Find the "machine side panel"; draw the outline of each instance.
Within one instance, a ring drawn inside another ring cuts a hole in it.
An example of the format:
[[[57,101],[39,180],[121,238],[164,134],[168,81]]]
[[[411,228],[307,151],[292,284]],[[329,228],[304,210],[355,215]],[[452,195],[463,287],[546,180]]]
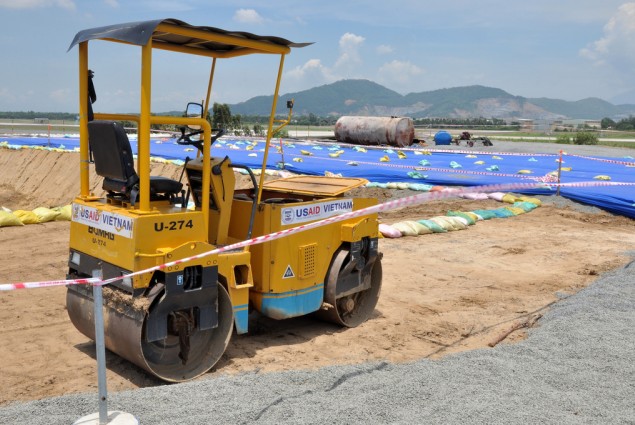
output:
[[[345,241],[358,241],[365,237],[377,237],[377,217],[375,213],[367,216],[355,218],[296,233],[259,245],[251,247],[255,285],[250,296],[255,308],[270,317],[278,319],[300,316],[319,309],[323,300],[325,279],[334,254]],[[271,233],[308,223],[324,218],[322,212],[316,207],[332,208],[331,203],[342,206],[342,212],[352,211],[372,205],[374,200],[356,199],[327,198],[314,201],[286,204],[263,204],[257,215],[255,236],[261,235],[260,230],[267,229]],[[303,213],[309,214],[308,218],[301,217]],[[327,212],[325,216],[333,216],[332,212]],[[309,209],[314,213],[315,218],[311,217]],[[289,219],[292,214],[296,219]]]

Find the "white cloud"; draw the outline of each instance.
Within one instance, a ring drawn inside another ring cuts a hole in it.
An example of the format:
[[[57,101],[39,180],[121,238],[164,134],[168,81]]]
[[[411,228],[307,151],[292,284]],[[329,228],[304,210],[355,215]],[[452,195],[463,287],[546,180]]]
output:
[[[334,65],[332,66],[327,66],[318,59],[312,59],[303,64],[292,69],[285,74],[285,85],[288,83],[295,88],[303,89],[307,86],[314,86],[331,83],[346,78],[365,78],[360,73],[356,71],[363,62],[359,51],[365,40],[364,37],[350,33],[346,33],[340,37],[339,43],[340,53]]]
[[[240,9],[235,12],[233,17],[234,21],[241,23],[252,24],[259,24],[264,22],[264,18],[254,9]]]
[[[635,43],[635,3],[631,2],[622,4],[604,27],[604,33],[603,37],[589,44],[587,47],[580,50],[580,55],[589,59],[598,65],[608,65],[626,73],[632,74],[633,67],[635,67],[635,49],[632,48]]]
[[[413,78],[422,74],[424,70],[408,61],[393,60],[393,61],[383,64],[379,69],[378,73],[381,82],[386,83],[391,87],[398,85],[403,85],[409,83]]]
[[[338,78],[329,68],[323,65],[319,59],[311,59],[301,66],[296,67],[287,72],[285,80],[289,79],[303,83],[307,82],[314,85],[328,83],[336,81]]]
[[[376,51],[378,54],[383,55],[392,53],[394,50],[392,46],[383,44],[378,46],[377,45]]]
[[[59,7],[70,10],[75,10],[76,6],[73,0],[0,0],[0,8],[19,9],[30,9],[55,6],[53,7]]]
[[[348,68],[349,70],[362,63],[361,57],[359,53],[359,50],[366,38],[350,33],[345,33],[340,39],[339,43],[340,51],[340,55],[335,64],[335,68]]]
[[[117,8],[120,6],[118,0],[104,0],[105,4],[113,8]]]

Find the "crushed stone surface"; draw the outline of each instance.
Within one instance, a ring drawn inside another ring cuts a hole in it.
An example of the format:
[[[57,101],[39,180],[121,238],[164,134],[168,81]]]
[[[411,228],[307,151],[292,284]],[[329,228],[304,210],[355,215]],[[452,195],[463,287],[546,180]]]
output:
[[[315,371],[298,371],[217,376],[183,384],[167,385],[109,394],[109,409],[131,413],[143,424],[207,424],[214,423],[253,424],[391,423],[396,424],[429,423],[511,424],[542,423],[575,424],[635,424],[635,260],[625,267],[602,275],[595,283],[572,296],[564,297],[547,312],[525,340],[513,345],[501,344],[492,349],[483,349],[451,355],[439,360],[422,360],[407,364],[374,363],[351,366],[328,367]],[[81,417],[98,411],[97,392],[14,404],[0,408],[0,424],[69,424]]]

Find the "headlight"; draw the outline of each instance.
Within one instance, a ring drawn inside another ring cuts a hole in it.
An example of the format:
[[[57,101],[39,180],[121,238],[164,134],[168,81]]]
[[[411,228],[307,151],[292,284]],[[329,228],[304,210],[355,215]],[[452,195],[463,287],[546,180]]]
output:
[[[80,253],[78,252],[72,252],[70,262],[78,266],[80,265]]]

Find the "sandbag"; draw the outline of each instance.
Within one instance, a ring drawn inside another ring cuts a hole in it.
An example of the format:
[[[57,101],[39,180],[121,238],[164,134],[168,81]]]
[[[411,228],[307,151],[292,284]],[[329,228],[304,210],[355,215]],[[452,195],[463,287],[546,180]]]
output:
[[[488,220],[493,218],[497,218],[497,215],[491,210],[479,209],[471,211],[475,214],[476,214],[481,217],[485,220]]]
[[[525,212],[525,210],[521,208],[512,206],[507,206],[509,207],[504,207],[513,213],[513,215],[517,215],[524,214]]]
[[[449,221],[450,221],[457,231],[458,230],[464,230],[468,228],[468,225],[467,220],[462,217],[456,216],[449,216],[444,218]]]
[[[483,200],[488,199],[488,194],[484,193],[476,192],[478,193],[465,193],[460,195],[461,199],[462,198],[473,200]]]
[[[462,213],[465,214],[469,217],[471,217],[475,224],[477,220],[478,221],[483,220],[483,218],[472,212],[466,211],[465,211]]]
[[[466,220],[466,224],[469,225],[474,225],[476,220],[465,213],[464,213],[460,211],[450,211],[452,210],[448,211],[447,215],[453,217],[460,217]]]
[[[380,223],[378,227],[379,231],[384,237],[391,238],[398,238],[402,236],[401,232],[397,229],[390,225],[382,223]]]
[[[448,231],[435,222],[431,220],[427,220],[423,219],[422,220],[418,220],[419,223],[427,227],[431,232],[436,233],[444,233]]]
[[[24,224],[20,219],[20,218],[13,214],[13,213],[2,210],[0,210],[0,227],[19,226],[23,226]]]
[[[521,201],[522,202],[515,202],[512,207],[517,207],[522,209],[526,212],[532,211],[533,209],[537,208],[537,205],[533,203]]]
[[[47,208],[43,207],[38,207],[33,210],[33,212],[37,215],[39,223],[43,223],[55,220],[58,215],[59,217],[60,213],[60,212]]]
[[[419,235],[430,234],[434,232],[431,229],[417,221],[412,221],[412,226],[417,230]]]
[[[396,229],[400,231],[402,236],[417,236],[418,234],[418,230],[411,224],[415,222],[407,221],[401,221],[403,222],[394,223],[392,226]]]
[[[39,219],[37,215],[32,211],[20,210],[16,210],[12,213],[18,217],[23,224],[35,224],[39,223]]]
[[[518,198],[518,201],[529,202],[534,204],[537,206],[541,206],[542,204],[542,202],[537,198],[525,196],[522,196]]]
[[[504,196],[505,196],[505,193],[499,192],[493,192],[488,194],[488,198],[497,200],[498,201],[502,201]]]
[[[54,208],[53,210],[58,211],[59,211],[59,215],[54,219],[57,221],[71,221],[72,215],[72,208],[71,204],[70,204],[63,206]]]
[[[454,225],[452,221],[448,220],[447,221],[447,217],[441,216],[438,216],[430,218],[430,220],[436,223],[440,226],[447,231],[455,231],[460,229]]]
[[[418,191],[422,191],[427,192],[431,190],[432,186],[432,185],[420,183],[413,183],[409,184],[409,189]]]
[[[517,199],[516,195],[515,195],[511,193],[506,193],[502,198],[502,200],[503,202],[513,204]]]
[[[491,210],[498,218],[505,218],[514,216],[514,214],[509,210],[504,207],[500,208],[499,208]]]

